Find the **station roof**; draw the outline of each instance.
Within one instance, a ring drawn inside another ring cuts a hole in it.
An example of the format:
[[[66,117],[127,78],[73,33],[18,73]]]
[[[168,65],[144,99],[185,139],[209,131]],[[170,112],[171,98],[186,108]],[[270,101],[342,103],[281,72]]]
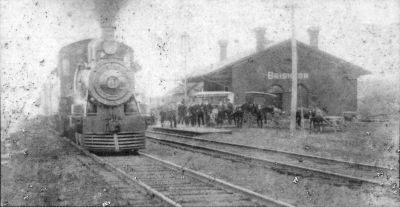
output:
[[[251,51],[245,52],[233,57],[228,58],[215,64],[203,68],[205,72],[199,74],[193,75],[187,79],[191,82],[196,82],[200,81],[207,80],[211,77],[220,75],[227,72],[234,66],[243,62],[248,61],[249,58],[265,53],[273,52],[277,49],[287,46],[291,46],[291,39],[289,39],[284,41],[270,45],[261,51]],[[338,64],[342,65],[344,69],[343,72],[351,76],[356,78],[362,75],[370,74],[370,72],[354,64],[337,57],[333,55],[318,49],[310,46],[300,41],[296,40],[298,50],[306,50],[307,52],[317,56],[317,57],[327,59]]]
[[[233,94],[232,92],[226,91],[203,91],[195,93],[194,92],[193,96],[214,96],[229,95]]]
[[[167,92],[166,95],[169,96],[179,95],[183,95],[185,91],[185,88],[183,84],[181,84],[176,87],[175,87]],[[187,92],[189,93],[199,87],[200,87],[200,83],[196,82],[188,82],[187,85]]]
[[[248,91],[244,93],[246,94],[261,95],[269,96],[276,97],[277,97],[275,94],[262,92],[256,91]]]

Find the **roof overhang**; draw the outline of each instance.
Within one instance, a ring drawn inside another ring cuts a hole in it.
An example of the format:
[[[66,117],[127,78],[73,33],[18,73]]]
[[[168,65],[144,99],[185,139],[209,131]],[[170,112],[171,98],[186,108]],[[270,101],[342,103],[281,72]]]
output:
[[[201,91],[203,92],[198,92],[193,94],[193,96],[201,97],[205,97],[208,96],[206,97],[218,96],[231,95],[234,93],[227,91]]]
[[[249,92],[245,92],[245,94],[250,94],[263,95],[268,96],[277,97],[277,95],[270,93],[261,92],[255,91],[247,91]]]

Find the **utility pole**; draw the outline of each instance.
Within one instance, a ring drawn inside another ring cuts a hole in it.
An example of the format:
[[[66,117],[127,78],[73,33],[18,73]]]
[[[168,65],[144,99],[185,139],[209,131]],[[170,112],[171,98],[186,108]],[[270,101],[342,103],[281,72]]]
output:
[[[398,112],[397,116],[398,126],[398,132],[397,136],[398,146],[396,153],[398,154],[398,175],[397,190],[398,194],[400,190],[400,106],[397,107]],[[399,104],[400,100],[400,96],[398,93],[397,97],[397,101]],[[398,85],[397,89],[400,90],[400,85]],[[399,75],[399,79],[400,81],[400,77]]]
[[[297,100],[297,81],[298,77],[297,68],[297,48],[295,36],[295,9],[294,0],[292,0],[291,7],[291,27],[292,33],[291,42],[292,62],[292,77],[291,75],[292,80],[291,99],[291,103],[290,124],[290,136],[293,137],[296,129],[296,120]]]
[[[184,90],[184,99],[186,106],[187,104],[188,99],[187,94],[187,56],[189,44],[189,37],[187,33],[185,32],[184,32],[181,37],[182,41],[182,44],[184,56]]]

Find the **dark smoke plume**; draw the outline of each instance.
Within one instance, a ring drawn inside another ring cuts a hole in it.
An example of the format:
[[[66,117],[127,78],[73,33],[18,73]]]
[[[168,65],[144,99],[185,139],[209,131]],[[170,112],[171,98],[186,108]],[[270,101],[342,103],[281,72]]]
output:
[[[93,0],[93,1],[95,5],[94,12],[96,16],[97,20],[100,24],[102,28],[113,27],[115,27],[116,18],[119,12],[130,0]]]

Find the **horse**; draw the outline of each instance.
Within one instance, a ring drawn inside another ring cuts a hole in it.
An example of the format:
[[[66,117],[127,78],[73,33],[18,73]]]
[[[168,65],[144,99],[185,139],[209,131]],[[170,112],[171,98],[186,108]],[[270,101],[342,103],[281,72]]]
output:
[[[268,116],[271,116],[272,117],[275,111],[273,106],[268,105],[263,107],[262,107],[260,111],[262,116],[263,121],[264,119],[265,124],[269,123],[268,122]]]
[[[269,111],[269,108],[265,107],[261,107],[261,105],[258,105],[246,103],[241,106],[241,109],[243,109],[243,111],[246,122],[248,122],[249,126],[251,126],[253,121],[255,121],[252,119],[255,119],[257,123],[257,127],[258,125],[261,129],[263,127],[263,123],[267,116],[267,112]]]
[[[322,127],[324,123],[324,122],[328,122],[323,118],[324,113],[325,113],[329,112],[324,107],[322,110],[318,108],[303,108],[303,118],[305,119],[309,119],[310,123],[309,128],[311,133],[313,129],[318,128],[320,132],[322,131]],[[301,111],[299,108],[296,112],[296,122],[298,126],[301,126],[301,122],[302,118],[301,115]]]
[[[244,113],[241,107],[240,106],[235,108],[232,114],[232,120],[233,118],[235,125],[238,127],[236,128],[241,128],[243,124]]]
[[[303,118],[305,119],[309,119],[310,121],[310,128],[311,126],[311,117],[314,117],[315,115],[315,111],[313,109],[309,108],[303,108],[301,109],[297,109],[296,114],[296,122],[298,127],[301,127],[301,122]]]
[[[249,127],[253,126],[252,125],[254,113],[255,109],[256,109],[254,104],[246,103],[240,106],[243,112],[244,122],[249,124]]]
[[[322,108],[322,110],[318,108],[316,108],[315,110],[314,108],[312,115],[311,113],[310,122],[310,134],[311,132],[311,124],[315,130],[316,126],[317,128],[318,126],[319,132],[322,132],[322,129],[324,122],[329,124],[329,122],[322,116],[328,112],[326,108]]]

